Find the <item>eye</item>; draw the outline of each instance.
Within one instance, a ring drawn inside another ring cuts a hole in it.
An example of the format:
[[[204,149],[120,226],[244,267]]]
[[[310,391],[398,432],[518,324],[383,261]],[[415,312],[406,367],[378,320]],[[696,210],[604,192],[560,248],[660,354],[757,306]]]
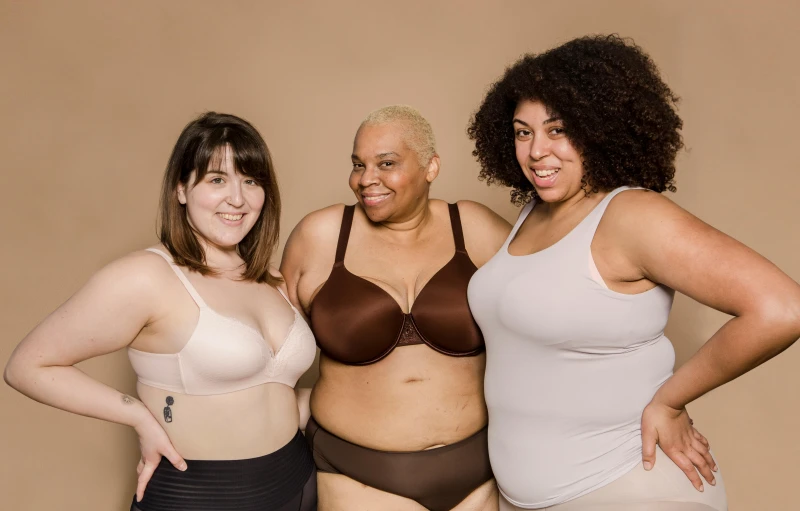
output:
[[[390,161],[384,161],[379,164],[379,167],[388,168],[394,165],[394,162]]]
[[[211,179],[210,180],[209,182],[213,184],[221,184],[223,183],[223,179],[220,177],[215,177]]]
[[[515,133],[516,138],[520,140],[525,140],[529,139],[532,135],[531,131],[527,129],[522,128],[516,130]]]
[[[258,186],[258,183],[253,179],[249,179],[245,181],[245,184],[253,186]]]
[[[365,166],[361,163],[355,163],[354,161],[353,166],[353,171],[357,171],[363,169],[364,167]]]
[[[558,136],[563,135],[565,134],[565,130],[562,126],[558,126],[550,129],[550,132],[549,130],[550,135]]]

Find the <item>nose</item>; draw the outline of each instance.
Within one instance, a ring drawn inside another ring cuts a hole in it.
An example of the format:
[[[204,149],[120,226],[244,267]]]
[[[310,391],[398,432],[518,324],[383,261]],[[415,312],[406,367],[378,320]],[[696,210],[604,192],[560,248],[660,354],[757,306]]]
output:
[[[548,137],[543,135],[534,136],[534,137],[531,143],[530,151],[530,155],[531,159],[538,161],[542,159],[550,154],[550,141]]]
[[[365,165],[365,167],[361,174],[359,181],[359,187],[365,188],[371,185],[377,184],[380,182],[379,177],[379,170],[375,166],[371,165]]]
[[[242,184],[239,180],[231,180],[228,190],[229,194],[227,198],[227,202],[232,206],[238,208],[244,206],[244,197],[243,193]]]

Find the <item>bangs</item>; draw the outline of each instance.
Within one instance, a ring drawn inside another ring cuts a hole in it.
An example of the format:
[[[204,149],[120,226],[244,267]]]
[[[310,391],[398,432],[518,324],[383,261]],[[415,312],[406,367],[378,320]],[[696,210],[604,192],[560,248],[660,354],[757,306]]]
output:
[[[226,126],[220,126],[200,140],[192,164],[187,174],[196,169],[195,183],[199,182],[211,170],[222,170],[229,150],[231,154],[235,171],[253,179],[261,186],[265,188],[271,185],[270,176],[271,163],[267,147],[261,139],[251,137],[239,130],[233,130]]]

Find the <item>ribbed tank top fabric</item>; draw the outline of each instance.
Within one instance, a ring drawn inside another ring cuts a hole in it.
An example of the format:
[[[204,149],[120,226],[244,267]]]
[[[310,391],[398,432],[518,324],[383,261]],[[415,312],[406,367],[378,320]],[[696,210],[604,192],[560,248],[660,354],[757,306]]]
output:
[[[633,296],[608,290],[590,271],[591,243],[599,223],[611,199],[628,188],[624,186],[609,193],[582,222],[554,245],[530,255],[512,256],[507,249],[535,204],[528,203],[500,251],[472,277],[468,291],[469,305],[486,341],[485,395],[489,412],[489,449],[493,470],[502,494],[514,505],[530,510],[564,503],[608,484],[631,470],[641,459],[641,413],[659,387],[671,376],[675,358],[673,347],[663,333],[675,293],[662,285]]]

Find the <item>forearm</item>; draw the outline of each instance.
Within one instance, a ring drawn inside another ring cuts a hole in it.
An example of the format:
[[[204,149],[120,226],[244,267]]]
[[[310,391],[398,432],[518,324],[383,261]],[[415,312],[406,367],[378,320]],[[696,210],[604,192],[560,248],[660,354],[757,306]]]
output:
[[[775,321],[756,316],[752,317],[741,316],[731,319],[692,357],[657,391],[654,400],[676,409],[681,409],[699,397],[749,371],[785,350],[799,337],[797,320]]]
[[[95,380],[73,366],[56,366],[35,368],[35,369],[11,367],[6,370],[6,381],[14,388],[23,394],[41,403],[74,413],[138,428],[151,421],[155,420],[142,402]]]
[[[299,411],[300,423],[300,429],[304,431],[310,417],[310,402],[311,388],[295,388],[295,393]]]

